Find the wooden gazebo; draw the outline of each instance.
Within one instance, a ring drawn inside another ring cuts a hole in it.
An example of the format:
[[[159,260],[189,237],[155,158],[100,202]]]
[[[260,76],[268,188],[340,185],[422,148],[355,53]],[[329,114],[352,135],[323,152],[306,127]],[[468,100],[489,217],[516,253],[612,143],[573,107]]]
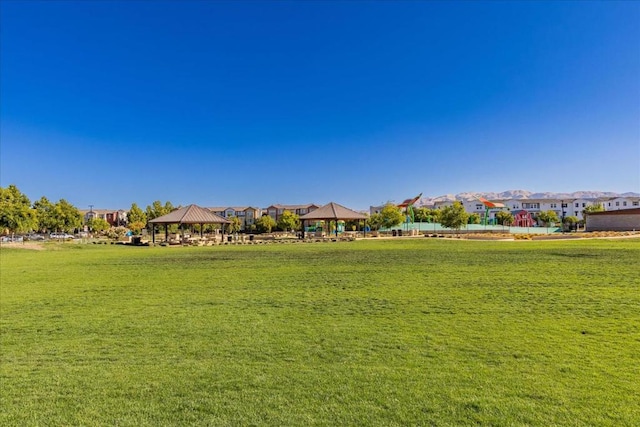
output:
[[[189,206],[177,209],[165,215],[153,219],[148,222],[152,225],[152,242],[155,243],[155,224],[165,225],[165,240],[168,241],[168,224],[179,224],[182,232],[182,238],[184,241],[184,225],[200,225],[200,235],[203,236],[202,226],[205,224],[227,224],[231,222],[207,209],[191,204]]]
[[[302,222],[303,236],[304,238],[304,233],[306,221],[310,221],[313,220],[318,221],[360,220],[365,220],[366,223],[367,216],[361,213],[355,211],[333,202],[331,202],[299,218]],[[337,232],[337,226],[336,228],[336,234]]]

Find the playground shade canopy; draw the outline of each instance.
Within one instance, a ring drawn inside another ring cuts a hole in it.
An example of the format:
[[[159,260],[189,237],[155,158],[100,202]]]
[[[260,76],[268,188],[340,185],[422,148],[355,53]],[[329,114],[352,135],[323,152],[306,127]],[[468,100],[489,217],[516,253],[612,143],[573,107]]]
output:
[[[177,209],[165,215],[150,220],[149,223],[154,224],[226,224],[231,222],[226,219],[215,214],[209,210],[198,206],[194,204],[189,205],[189,206]]]
[[[367,216],[361,213],[352,210],[336,203],[331,202],[311,212],[300,217],[300,220],[304,221],[309,220],[366,220]]]
[[[502,203],[496,202],[492,202],[484,198],[480,197],[478,197],[478,201],[479,200],[488,208],[505,208],[505,205]]]

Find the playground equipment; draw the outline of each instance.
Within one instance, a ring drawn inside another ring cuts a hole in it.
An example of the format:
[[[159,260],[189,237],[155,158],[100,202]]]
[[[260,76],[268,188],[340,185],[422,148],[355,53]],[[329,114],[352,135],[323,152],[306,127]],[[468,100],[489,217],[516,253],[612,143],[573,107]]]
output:
[[[489,213],[490,209],[505,209],[506,207],[503,203],[493,202],[481,197],[478,197],[478,200],[484,204],[485,208],[485,212],[484,216],[482,220],[482,225],[487,225],[489,220]]]
[[[397,205],[404,212],[405,216],[405,224],[414,223],[415,219],[413,208],[414,204],[421,198],[423,193],[420,193],[419,195],[413,198],[404,200],[403,202]]]

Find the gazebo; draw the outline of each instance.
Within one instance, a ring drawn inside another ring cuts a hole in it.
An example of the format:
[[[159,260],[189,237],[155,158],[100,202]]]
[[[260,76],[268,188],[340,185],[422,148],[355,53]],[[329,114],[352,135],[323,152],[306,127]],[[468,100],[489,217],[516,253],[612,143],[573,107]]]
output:
[[[168,241],[168,224],[179,224],[182,232],[182,237],[184,240],[184,224],[193,225],[200,225],[200,236],[203,236],[202,226],[205,224],[227,224],[231,222],[226,219],[206,209],[191,203],[189,206],[177,209],[165,215],[153,219],[148,222],[152,225],[152,242],[155,243],[155,224],[165,224],[165,240]]]
[[[366,220],[367,216],[361,213],[354,211],[336,203],[331,202],[307,214],[300,217],[301,222],[302,220],[303,236],[304,237],[305,222],[311,220],[322,221],[322,220],[326,221],[353,220]],[[336,228],[336,235],[337,233],[337,226]]]

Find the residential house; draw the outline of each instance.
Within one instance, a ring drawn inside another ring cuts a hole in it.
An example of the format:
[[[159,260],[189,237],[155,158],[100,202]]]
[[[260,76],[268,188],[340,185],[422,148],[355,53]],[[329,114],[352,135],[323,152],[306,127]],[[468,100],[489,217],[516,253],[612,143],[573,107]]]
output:
[[[83,217],[83,221],[85,224],[90,220],[95,218],[99,218],[104,220],[112,226],[126,226],[127,222],[127,211],[120,209],[121,210],[99,209],[92,209],[88,210],[79,210]]]
[[[243,206],[241,207],[215,207],[207,208],[214,213],[224,218],[230,219],[228,218],[236,217],[240,219],[241,231],[249,230],[253,224],[255,224],[256,219],[260,217],[261,209],[248,206]]]
[[[285,205],[275,204],[263,209],[263,213],[265,213],[270,216],[277,222],[285,211],[288,211],[294,213],[299,216],[305,215],[319,208],[317,204],[309,203],[311,204],[293,205]]]

